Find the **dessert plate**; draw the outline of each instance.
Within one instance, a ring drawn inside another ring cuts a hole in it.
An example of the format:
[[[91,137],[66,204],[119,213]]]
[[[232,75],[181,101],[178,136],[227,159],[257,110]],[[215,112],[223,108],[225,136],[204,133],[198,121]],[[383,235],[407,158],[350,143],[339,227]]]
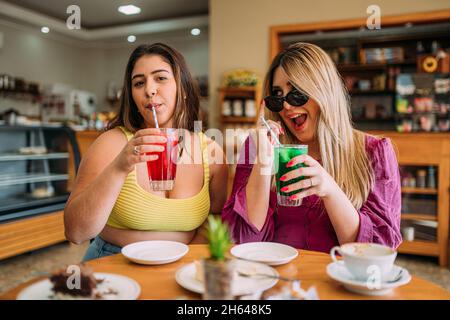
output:
[[[135,300],[140,296],[141,289],[138,283],[134,280],[125,276],[107,273],[94,273],[95,278],[98,280],[103,280],[102,282],[97,284],[95,291],[100,294],[99,300]],[[60,300],[64,299],[83,300],[93,299],[91,298],[72,296],[65,294],[55,294],[52,289],[53,285],[49,279],[43,279],[27,287],[20,292],[17,297],[17,300]]]

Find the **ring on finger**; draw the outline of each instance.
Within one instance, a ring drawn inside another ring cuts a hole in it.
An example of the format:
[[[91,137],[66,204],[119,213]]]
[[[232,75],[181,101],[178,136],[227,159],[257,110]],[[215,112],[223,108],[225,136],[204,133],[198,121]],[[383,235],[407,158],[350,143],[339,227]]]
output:
[[[310,187],[314,186],[313,185],[313,183],[312,178],[309,178],[310,184],[309,188]]]
[[[138,148],[138,146],[134,146],[133,150],[133,154],[138,155],[140,154],[140,152]]]

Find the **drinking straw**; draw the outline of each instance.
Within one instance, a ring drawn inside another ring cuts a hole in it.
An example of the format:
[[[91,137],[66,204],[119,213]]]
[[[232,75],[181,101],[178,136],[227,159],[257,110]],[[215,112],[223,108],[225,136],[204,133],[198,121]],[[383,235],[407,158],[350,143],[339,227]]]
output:
[[[282,145],[281,144],[277,136],[273,131],[272,129],[265,119],[264,116],[261,115],[260,118],[263,123],[269,131],[272,136],[275,140],[275,141],[278,145]]]
[[[156,128],[159,129],[159,126],[156,114],[156,111],[154,106],[151,107],[152,111],[153,117],[155,124]]]

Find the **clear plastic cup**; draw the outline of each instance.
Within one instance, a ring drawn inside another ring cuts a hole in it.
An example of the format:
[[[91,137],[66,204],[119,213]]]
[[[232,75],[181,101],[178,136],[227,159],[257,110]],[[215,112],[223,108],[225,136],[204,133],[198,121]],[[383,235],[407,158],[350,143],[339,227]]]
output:
[[[147,155],[157,155],[158,159],[147,162],[148,175],[152,189],[156,191],[165,191],[172,190],[175,182],[178,156],[178,142],[179,142],[177,129],[171,128],[160,128],[161,134],[167,138],[166,143],[157,143],[165,147],[164,152],[159,152],[147,153]]]
[[[305,166],[304,164],[299,164],[290,167],[286,167],[287,163],[292,159],[297,156],[305,154],[308,154],[308,145],[290,145],[282,144],[280,145],[275,145],[274,150],[274,155],[276,179],[277,203],[282,206],[300,206],[302,202],[302,199],[291,200],[290,197],[301,190],[297,190],[292,192],[282,192],[281,189],[282,188],[296,182],[304,179],[305,177],[302,176],[288,181],[280,181],[280,178],[285,174],[300,167]]]

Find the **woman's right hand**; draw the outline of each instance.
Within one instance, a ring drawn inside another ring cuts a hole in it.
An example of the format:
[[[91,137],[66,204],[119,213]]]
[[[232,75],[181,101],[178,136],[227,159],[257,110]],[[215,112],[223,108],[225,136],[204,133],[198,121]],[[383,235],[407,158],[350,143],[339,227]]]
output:
[[[162,152],[165,148],[161,144],[167,141],[166,137],[162,136],[159,129],[153,128],[145,128],[147,129],[142,129],[136,132],[133,138],[129,140],[122,150],[115,159],[115,165],[119,170],[129,174],[137,163],[157,160],[159,155],[147,155],[146,153]]]
[[[261,120],[261,115],[264,116],[264,103],[262,103],[260,115],[257,122],[256,127],[250,130],[250,134],[251,138],[256,145],[257,156],[261,166],[266,167],[271,167],[273,160],[273,146],[276,142],[267,128]],[[285,134],[280,122],[276,122],[271,120],[266,120],[269,125],[278,138],[281,134]]]

